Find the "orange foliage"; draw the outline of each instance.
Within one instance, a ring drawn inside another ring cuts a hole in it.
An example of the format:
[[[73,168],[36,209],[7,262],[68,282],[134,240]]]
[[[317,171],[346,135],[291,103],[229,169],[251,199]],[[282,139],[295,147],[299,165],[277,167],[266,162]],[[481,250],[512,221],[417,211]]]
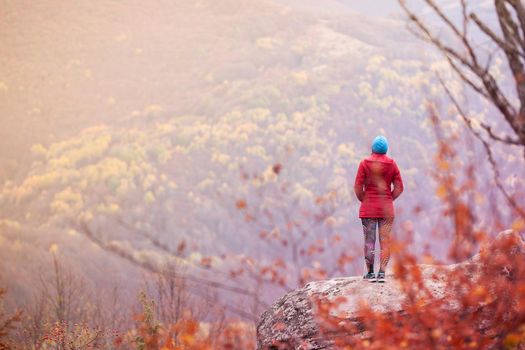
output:
[[[518,233],[523,227],[517,218],[513,233],[502,234],[490,246],[488,236],[485,232],[475,230],[473,209],[465,195],[474,192],[476,180],[473,165],[464,166],[466,178],[462,183],[458,178],[462,168],[453,147],[456,137],[444,135],[438,121],[434,116],[433,120],[439,145],[436,157],[437,170],[433,174],[438,183],[436,195],[445,203],[444,217],[451,218],[454,236],[449,251],[449,257],[458,262],[467,261],[444,275],[444,296],[432,291],[415,256],[411,254],[403,242],[392,242],[393,268],[395,279],[392,283],[398,283],[404,297],[400,310],[375,311],[370,305],[360,304],[356,318],[348,319],[337,317],[331,313],[344,300],[338,299],[330,302],[320,297],[313,300],[322,337],[333,340],[337,349],[520,349],[525,349],[525,243]],[[473,257],[477,247],[481,247],[478,255]],[[433,257],[427,256],[426,260],[434,263]]]
[[[518,234],[509,234],[502,237],[492,246],[483,246],[479,258],[464,268],[452,270],[446,277],[446,296],[434,295],[425,282],[419,266],[413,263],[413,257],[405,252],[397,253],[395,267],[395,276],[404,294],[401,313],[393,309],[387,312],[376,312],[368,305],[360,305],[358,320],[342,320],[330,314],[331,310],[344,300],[337,299],[332,302],[327,302],[321,298],[315,300],[321,332],[328,336],[335,333],[339,334],[334,343],[341,349],[521,349],[525,346],[525,256],[523,242]]]
[[[245,200],[241,199],[236,202],[236,207],[241,210],[246,208],[247,206],[247,204]]]

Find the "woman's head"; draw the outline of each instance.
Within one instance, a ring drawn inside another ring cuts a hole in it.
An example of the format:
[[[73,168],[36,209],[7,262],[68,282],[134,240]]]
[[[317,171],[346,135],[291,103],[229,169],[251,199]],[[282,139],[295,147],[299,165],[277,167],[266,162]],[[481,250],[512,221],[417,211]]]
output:
[[[382,154],[386,154],[388,150],[388,143],[387,139],[384,136],[380,135],[375,137],[372,143],[372,152],[375,153]]]

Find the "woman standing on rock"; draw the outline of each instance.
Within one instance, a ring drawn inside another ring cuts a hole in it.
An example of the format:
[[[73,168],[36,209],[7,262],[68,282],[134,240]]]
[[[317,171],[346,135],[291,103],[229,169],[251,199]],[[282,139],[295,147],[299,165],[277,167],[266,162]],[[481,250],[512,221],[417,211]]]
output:
[[[355,181],[354,188],[357,197],[361,203],[359,213],[362,223],[365,241],[364,246],[365,263],[368,270],[363,279],[375,281],[374,267],[376,232],[376,225],[379,231],[380,251],[380,266],[377,278],[377,282],[385,282],[385,272],[390,256],[390,235],[394,217],[394,210],[393,201],[403,192],[403,184],[400,172],[395,161],[387,156],[388,142],[384,136],[377,136],[372,142],[372,154],[360,162]]]

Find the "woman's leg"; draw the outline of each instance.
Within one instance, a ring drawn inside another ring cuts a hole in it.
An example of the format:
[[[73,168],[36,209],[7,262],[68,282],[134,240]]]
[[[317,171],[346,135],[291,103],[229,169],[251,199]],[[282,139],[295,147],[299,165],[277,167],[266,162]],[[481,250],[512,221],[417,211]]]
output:
[[[376,236],[376,229],[377,219],[367,218],[361,218],[362,223],[364,236],[364,252],[365,262],[368,272],[374,272],[374,260],[375,256],[374,252]]]
[[[390,250],[391,232],[394,218],[383,218],[378,220],[378,226],[380,246],[380,271],[385,272],[390,256]]]

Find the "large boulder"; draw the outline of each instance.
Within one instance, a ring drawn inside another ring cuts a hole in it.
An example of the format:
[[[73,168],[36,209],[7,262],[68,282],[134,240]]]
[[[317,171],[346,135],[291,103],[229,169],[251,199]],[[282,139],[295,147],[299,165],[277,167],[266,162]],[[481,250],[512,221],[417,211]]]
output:
[[[295,349],[336,349],[335,340],[341,341],[349,337],[368,338],[371,331],[362,325],[361,306],[365,305],[375,312],[385,313],[389,312],[403,312],[403,300],[407,296],[399,281],[392,272],[387,273],[387,283],[373,283],[363,280],[361,276],[337,278],[307,283],[304,287],[285,294],[261,315],[257,330],[257,350]],[[417,265],[425,285],[435,300],[447,300],[446,279],[451,273],[459,269],[473,281],[482,275],[485,279],[488,273],[495,273],[508,279],[512,277],[513,269],[503,257],[518,255],[521,260],[525,261],[525,244],[518,233],[508,230],[500,233],[490,244],[483,247],[479,253],[462,263],[450,265]],[[340,320],[340,324],[352,324],[354,327],[341,327],[341,331],[325,331],[323,326],[327,313],[332,320]],[[452,312],[459,306],[454,304],[454,298],[448,305]],[[329,309],[323,310],[323,305],[330,305]],[[320,313],[326,316],[319,317]]]

